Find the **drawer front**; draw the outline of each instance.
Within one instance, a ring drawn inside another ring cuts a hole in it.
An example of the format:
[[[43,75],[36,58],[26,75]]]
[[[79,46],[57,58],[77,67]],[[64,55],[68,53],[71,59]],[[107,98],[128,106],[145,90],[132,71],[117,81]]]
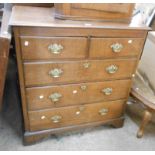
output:
[[[52,128],[58,128],[66,126],[76,125],[84,123],[88,123],[98,121],[104,121],[112,119],[121,117],[123,113],[124,106],[124,102],[126,101],[117,100],[119,101],[103,102],[97,103],[84,105],[78,106],[74,106],[59,108],[55,108],[47,110],[33,111],[29,111],[30,130],[33,131],[38,130],[42,130]]]
[[[50,84],[63,83],[67,82],[71,83],[76,82],[83,82],[100,80],[100,81],[113,79],[130,78],[133,73],[135,69],[137,63],[136,59],[119,59],[115,60],[92,60],[84,61],[56,62],[52,62],[32,63],[25,63],[24,66],[25,78],[25,82],[26,86],[45,85]]]
[[[106,58],[111,58],[127,56],[138,56],[141,52],[143,48],[144,42],[145,40],[142,38],[93,38],[91,39],[90,50],[90,57],[95,58],[105,57]]]
[[[86,54],[87,48],[88,50],[87,43],[87,39],[83,37],[40,37],[36,38],[22,37],[21,38],[22,57],[22,58],[26,60],[35,60],[48,59],[72,58],[84,58]]]
[[[114,81],[99,82],[89,83],[73,84],[57,86],[44,87],[40,87],[28,88],[26,89],[28,108],[30,110],[40,110],[38,109],[57,107],[73,105],[78,104],[89,103],[103,101],[112,100],[123,99],[127,98],[131,82],[131,80],[118,80]]]

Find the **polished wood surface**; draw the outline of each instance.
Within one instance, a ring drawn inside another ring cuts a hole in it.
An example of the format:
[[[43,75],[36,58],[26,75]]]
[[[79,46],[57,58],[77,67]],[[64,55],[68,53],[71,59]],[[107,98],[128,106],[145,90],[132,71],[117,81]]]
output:
[[[6,66],[7,67],[8,58],[5,58],[0,56],[0,111],[2,107],[2,101],[4,86],[5,82],[6,68],[7,70]]]
[[[58,107],[74,105],[83,103],[83,104],[87,103],[91,103],[95,102],[112,100],[123,99],[124,99],[128,96],[129,88],[131,81],[129,80],[118,80],[114,81],[99,82],[87,83],[74,84],[55,86],[39,87],[27,88],[26,91],[27,96],[28,108],[30,110],[37,110],[50,108],[54,107]],[[58,93],[62,95],[62,97],[56,102],[55,102],[49,98],[53,93]],[[112,92],[111,94],[107,94],[103,91],[108,88],[112,88]]]
[[[90,49],[90,57],[95,58],[101,58],[99,57],[108,58],[114,58],[126,56],[138,56],[140,54],[143,47],[144,43],[145,40],[142,38],[91,38]],[[114,43],[115,44],[118,43],[122,45],[123,47],[120,52],[114,52],[111,47]]]
[[[2,102],[3,92],[5,81],[5,77],[7,69],[8,56],[9,50],[9,43],[10,43],[8,39],[2,38],[0,36],[0,111],[2,107]]]
[[[107,102],[103,102],[92,104],[82,105],[74,106],[59,108],[55,108],[46,110],[36,111],[29,111],[30,125],[30,129],[31,131],[38,130],[42,130],[52,128],[60,128],[60,127],[73,125],[91,122],[100,121],[117,118],[121,117],[123,113],[122,114],[124,102],[119,100],[117,101]],[[59,123],[58,121],[57,123],[52,121],[52,117],[57,115],[62,117]],[[107,114],[101,115],[100,112],[101,109],[106,109],[108,110]],[[80,112],[79,114],[77,113]]]
[[[57,59],[66,58],[84,58],[86,57],[87,43],[87,39],[84,37],[38,37],[32,36],[34,37],[21,37],[22,56],[23,59],[30,60],[49,59],[53,59],[53,58]],[[54,45],[55,44],[63,47],[62,48],[61,53],[57,54],[54,53],[48,49],[50,45]],[[35,52],[32,52],[33,51]]]
[[[142,28],[131,27],[128,25],[126,25],[127,27],[122,26],[124,25],[119,25],[115,27],[114,24],[112,27],[108,27],[109,24],[112,24],[110,23],[105,24],[107,25],[103,25],[101,22],[98,26],[98,27],[93,23],[88,24],[92,26],[87,26],[87,24],[88,23],[83,23],[83,27],[81,24],[82,27],[78,27],[76,24],[74,28],[73,25],[74,24],[66,26],[65,24],[64,27],[58,27],[63,25],[63,20],[59,23],[62,23],[62,25],[58,25],[58,24],[51,28],[47,27],[41,27],[35,26],[37,27],[29,26],[30,25],[26,26],[28,27],[22,26],[19,27],[20,35],[23,36],[36,36],[41,37],[39,36],[45,37],[49,37],[53,36],[58,37],[81,37],[85,36],[90,38],[91,37],[114,38],[145,38],[149,29],[150,28],[140,27]]]
[[[102,57],[105,58],[109,58],[127,56],[136,56],[140,54],[145,40],[142,38],[98,38],[88,37],[90,38],[82,37],[39,37],[35,37],[29,38],[31,37],[25,37],[21,36],[21,40],[22,54],[23,59],[28,60],[50,59],[73,58],[85,58],[87,55],[88,48],[89,50],[89,56],[93,58],[98,58]],[[55,54],[50,51],[49,51],[48,47],[54,44],[61,45],[63,48],[59,54]],[[116,43],[123,44],[123,48],[120,52],[116,53],[112,50],[111,46]],[[36,52],[31,52],[31,51],[35,51]]]
[[[123,4],[118,3],[114,4],[113,2],[112,4],[106,3],[90,3],[92,4],[86,3],[56,3],[54,4],[55,8],[55,17],[58,18],[76,20],[90,20],[113,21],[118,21],[129,22],[131,18],[134,7],[134,4],[132,3],[128,4],[122,3]]]
[[[126,78],[131,78],[131,77],[134,72],[137,63],[136,59],[132,58],[134,59],[125,59],[105,60],[93,60],[75,61],[71,61],[43,62],[38,62],[24,63],[25,84],[26,86],[49,85],[47,84],[65,83],[83,82],[86,81],[99,81]],[[55,69],[60,69],[62,72],[59,77],[54,78],[53,76],[49,75],[50,71],[52,71]],[[111,74],[106,70],[107,68],[111,66],[112,65],[113,65],[119,68],[118,69],[115,73]]]
[[[10,20],[10,24],[14,26],[35,26],[37,27],[33,28],[37,30],[38,27],[46,27],[48,31],[48,27],[57,28],[80,28],[84,28],[84,29],[88,28],[92,28],[99,29],[97,28],[118,29],[116,30],[120,29],[135,30],[135,32],[141,29],[142,30],[147,30],[151,29],[149,28],[144,24],[141,21],[140,23],[142,17],[138,16],[132,19],[131,23],[126,23],[106,22],[97,22],[81,21],[61,20],[55,19],[54,16],[54,9],[52,8],[47,8],[19,6],[14,6],[12,10],[12,15]],[[134,36],[138,37],[136,34]],[[42,32],[37,32],[40,33]],[[33,13],[33,17],[32,15]]]
[[[25,131],[29,131],[29,120],[27,110],[27,105],[26,98],[25,89],[24,74],[22,60],[21,51],[20,47],[21,49],[20,42],[19,37],[18,37],[20,33],[19,34],[19,30],[15,28],[13,28],[13,29],[15,36],[16,53],[17,60],[18,74],[19,79],[20,89],[22,104],[23,115],[24,125],[24,129]]]
[[[151,120],[152,116],[152,112],[148,111],[150,110],[145,110],[143,116],[142,124],[141,124],[139,129],[137,133],[137,138],[142,138],[144,134],[144,130],[146,126]]]
[[[113,4],[106,3],[102,4],[104,3],[98,3],[100,4],[94,3],[88,3],[90,4],[86,3],[72,3],[71,6],[75,8],[87,9],[94,10],[106,11],[111,12],[116,12],[114,13],[118,12],[123,13],[127,13],[129,10],[131,5],[132,6],[135,4],[131,4],[125,3],[127,4],[123,3],[111,3]],[[64,5],[63,3],[62,5]]]

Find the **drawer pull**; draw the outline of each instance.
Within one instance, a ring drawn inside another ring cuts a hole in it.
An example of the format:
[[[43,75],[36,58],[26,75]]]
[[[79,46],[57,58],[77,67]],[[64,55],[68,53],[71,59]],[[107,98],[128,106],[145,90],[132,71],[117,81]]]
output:
[[[80,89],[84,91],[88,88],[87,87],[86,85],[83,85],[79,88],[82,88]]]
[[[51,117],[52,122],[55,123],[59,123],[62,118],[63,117],[59,115],[55,115]]]
[[[41,116],[41,118],[43,121],[46,117],[47,116]]]
[[[28,46],[29,44],[28,40],[27,42],[26,40],[24,43],[25,46]]]
[[[52,44],[48,46],[48,50],[53,54],[60,54],[62,52],[63,48],[64,47],[60,44],[53,43],[55,44]]]
[[[85,69],[89,68],[91,64],[88,62],[84,63],[83,65]]]
[[[76,111],[76,115],[80,115],[81,111]]]
[[[50,95],[49,98],[49,100],[50,98],[52,102],[58,102],[62,96],[62,94],[58,93],[54,93]]]
[[[50,71],[49,70],[49,75],[54,78],[56,78],[60,77],[63,72],[61,69],[58,69],[56,68],[54,69]]]
[[[101,90],[103,91],[102,92],[106,95],[111,95],[113,90],[112,88],[106,88]]]
[[[115,65],[111,65],[107,67],[106,70],[109,74],[113,74],[113,73],[117,72],[118,68],[119,67]]]
[[[104,108],[100,110],[99,109],[99,114],[102,116],[107,114],[109,110],[105,108]]]
[[[113,51],[113,52],[117,53],[121,52],[122,48],[123,50],[123,45],[119,43],[114,43],[116,44],[112,44],[111,47]]]

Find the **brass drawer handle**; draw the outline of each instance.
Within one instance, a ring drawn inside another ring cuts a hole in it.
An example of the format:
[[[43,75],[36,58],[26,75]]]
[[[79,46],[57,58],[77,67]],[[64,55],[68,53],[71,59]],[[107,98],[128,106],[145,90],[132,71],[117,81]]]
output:
[[[101,90],[103,91],[102,92],[106,95],[111,95],[113,90],[112,88],[106,88]]]
[[[54,69],[50,71],[49,70],[49,75],[54,78],[56,78],[60,77],[63,72],[61,69],[56,68]]]
[[[105,108],[104,108],[100,110],[99,109],[99,113],[102,117],[103,116],[107,114],[109,110]]]
[[[80,85],[81,90],[85,91],[87,88],[87,86],[86,85],[82,85],[81,87]]]
[[[85,69],[89,68],[91,64],[88,62],[87,62],[83,64],[83,66]]]
[[[121,52],[122,48],[123,50],[123,45],[119,43],[114,43],[116,44],[112,44],[111,47],[113,51],[113,52],[117,53]]]
[[[117,72],[118,68],[119,67],[115,65],[111,65],[107,67],[106,66],[106,71],[110,74],[115,74],[113,73]]]
[[[48,46],[48,50],[53,54],[60,54],[62,52],[63,48],[64,47],[60,44],[53,43],[55,44],[52,44]]]
[[[51,117],[52,122],[55,123],[59,123],[61,121],[62,117],[63,116],[57,115],[55,115]]]
[[[58,102],[62,96],[62,94],[58,93],[54,93],[50,95],[49,98],[49,100],[50,98],[52,102]]]

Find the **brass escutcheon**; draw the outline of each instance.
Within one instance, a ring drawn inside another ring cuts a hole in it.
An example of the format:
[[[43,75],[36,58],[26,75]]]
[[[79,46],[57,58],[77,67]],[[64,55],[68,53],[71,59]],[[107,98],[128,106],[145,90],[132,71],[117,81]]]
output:
[[[117,53],[121,52],[122,48],[123,50],[123,45],[119,43],[114,43],[116,44],[112,44],[111,47],[113,51],[113,52]]]
[[[59,115],[55,115],[51,117],[52,122],[55,123],[59,123],[62,118],[63,117]]]
[[[111,95],[113,90],[112,88],[105,88],[101,90],[103,91],[102,92],[106,95]]]
[[[49,75],[54,78],[56,78],[60,77],[63,72],[61,69],[56,68],[54,69],[49,71]]]
[[[58,93],[54,93],[50,95],[49,98],[49,100],[50,98],[52,102],[58,102],[62,96],[62,94]]]
[[[100,110],[99,109],[99,114],[102,116],[106,115],[108,113],[108,109],[104,108]]]
[[[53,43],[55,44],[51,44],[48,46],[48,50],[53,54],[60,54],[62,52],[63,48],[64,47],[60,44]]]
[[[106,71],[110,74],[115,74],[113,73],[117,72],[118,68],[119,67],[115,65],[111,65],[107,67],[106,66]]]

